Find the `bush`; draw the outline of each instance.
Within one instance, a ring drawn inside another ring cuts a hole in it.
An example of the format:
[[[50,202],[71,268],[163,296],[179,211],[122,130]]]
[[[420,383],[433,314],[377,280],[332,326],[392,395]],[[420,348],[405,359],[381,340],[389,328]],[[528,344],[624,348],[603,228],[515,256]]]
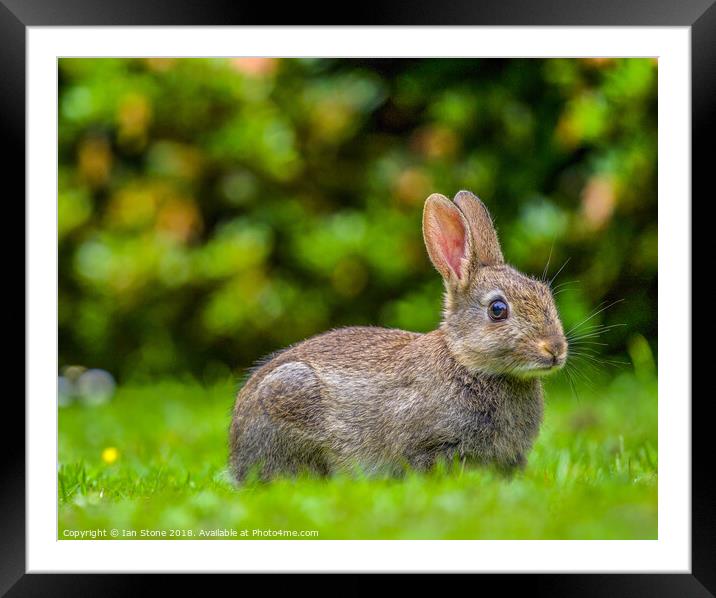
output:
[[[620,353],[645,339],[655,351],[657,251],[656,186],[656,61],[649,59],[448,60],[154,59],[61,59],[59,63],[59,363],[105,368],[124,380],[151,375],[191,374],[213,381],[269,352],[327,328],[348,324],[372,324],[428,331],[438,322],[441,282],[426,257],[420,230],[421,204],[432,191],[451,195],[465,187],[483,197],[497,222],[507,258],[522,270],[540,276],[549,261],[549,277],[569,258],[556,283],[579,280],[561,287],[558,304],[567,328],[586,318],[600,302],[627,299],[589,322],[627,324],[610,331],[608,353]]]

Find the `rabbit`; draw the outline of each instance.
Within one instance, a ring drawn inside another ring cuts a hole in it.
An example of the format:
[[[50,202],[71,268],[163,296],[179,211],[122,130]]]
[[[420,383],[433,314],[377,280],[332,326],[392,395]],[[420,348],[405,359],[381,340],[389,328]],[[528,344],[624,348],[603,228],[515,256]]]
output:
[[[551,291],[545,283],[522,274],[505,263],[494,225],[484,203],[469,191],[460,191],[452,201],[437,192],[426,199],[423,215],[423,234],[429,257],[445,282],[443,317],[438,329],[424,334],[376,327],[349,327],[322,333],[275,353],[254,370],[236,398],[230,428],[230,470],[239,483],[253,471],[263,480],[307,471],[321,476],[358,470],[367,474],[403,475],[409,468],[426,472],[440,459],[493,467],[511,474],[523,469],[543,419],[543,394],[540,378],[563,367],[569,349]]]

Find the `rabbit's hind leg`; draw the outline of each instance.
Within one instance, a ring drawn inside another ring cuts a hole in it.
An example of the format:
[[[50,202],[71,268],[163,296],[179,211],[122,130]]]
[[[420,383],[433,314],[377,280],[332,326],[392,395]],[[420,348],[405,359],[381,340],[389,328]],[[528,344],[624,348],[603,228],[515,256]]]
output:
[[[234,432],[235,443],[232,449],[232,461],[235,477],[240,480],[254,467],[262,479],[268,479],[278,475],[295,475],[304,471],[326,476],[331,470],[322,441],[324,434],[321,384],[311,367],[301,362],[290,362],[281,365],[267,374],[255,390],[252,413]]]

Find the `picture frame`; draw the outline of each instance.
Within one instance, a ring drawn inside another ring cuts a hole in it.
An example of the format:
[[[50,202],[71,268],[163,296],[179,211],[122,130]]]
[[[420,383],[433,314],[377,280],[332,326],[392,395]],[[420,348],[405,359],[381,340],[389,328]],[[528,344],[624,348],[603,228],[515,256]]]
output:
[[[502,2],[492,0],[475,5],[463,4],[449,7],[426,3],[414,4],[381,3],[367,10],[358,8],[350,16],[355,24],[373,25],[550,26],[602,26],[689,27],[691,34],[692,128],[692,190],[705,187],[707,160],[706,146],[714,136],[714,127],[708,118],[716,84],[716,50],[712,41],[716,35],[716,9],[712,0],[682,2],[644,1],[601,6],[583,0],[579,2],[557,0],[536,5],[523,0]],[[3,108],[0,115],[11,151],[6,159],[6,172],[13,180],[16,197],[25,194],[26,35],[28,27],[102,26],[281,25],[336,24],[348,15],[343,6],[340,13],[297,5],[278,16],[256,6],[244,7],[218,1],[199,5],[186,0],[149,4],[128,0],[123,2],[76,0],[60,6],[46,1],[1,0],[0,5],[0,33],[5,55],[1,63]],[[716,530],[713,524],[715,497],[709,478],[710,471],[706,408],[704,400],[692,402],[692,486],[691,573],[635,574],[531,574],[491,577],[490,583],[499,583],[501,590],[528,591],[542,595],[628,596],[637,594],[705,596],[716,595]],[[81,593],[118,595],[150,588],[145,576],[131,575],[31,574],[26,569],[26,469],[25,442],[13,439],[6,449],[4,508],[0,510],[0,529],[4,530],[0,563],[0,591],[10,596]],[[19,400],[6,400],[6,422],[25,419],[25,409]],[[191,579],[180,582],[187,590],[203,581]],[[294,583],[300,585],[314,582],[299,578]],[[693,203],[683,197],[685,207]],[[157,578],[152,583],[166,583]]]

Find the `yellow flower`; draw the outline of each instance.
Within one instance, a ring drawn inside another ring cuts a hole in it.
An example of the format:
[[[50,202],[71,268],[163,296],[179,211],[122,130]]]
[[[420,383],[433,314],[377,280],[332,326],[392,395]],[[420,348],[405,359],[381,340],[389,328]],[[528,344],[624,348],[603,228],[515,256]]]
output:
[[[102,460],[106,463],[111,465],[117,460],[119,456],[119,452],[117,448],[113,447],[107,447],[102,451],[101,456]]]

